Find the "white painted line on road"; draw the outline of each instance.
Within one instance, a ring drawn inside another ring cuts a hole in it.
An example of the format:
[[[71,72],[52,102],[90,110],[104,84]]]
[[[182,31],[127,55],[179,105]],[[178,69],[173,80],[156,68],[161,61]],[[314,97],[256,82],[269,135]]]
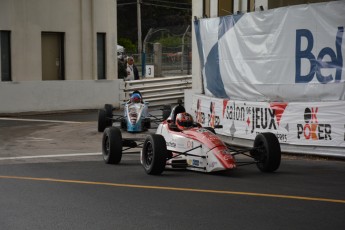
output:
[[[48,155],[44,155],[28,156],[10,157],[0,157],[0,160],[9,160],[26,159],[44,158],[67,157],[82,156],[88,156],[99,155],[103,154],[100,152],[96,152],[98,153],[84,153],[66,154],[62,154]]]
[[[20,139],[15,141],[20,142],[36,141],[53,141],[53,139],[42,138],[28,137],[25,139]]]
[[[58,123],[75,124],[80,124],[85,122],[68,121],[56,120],[52,120],[36,119],[32,119],[16,118],[8,118],[0,117],[0,120],[17,121],[22,121],[39,122],[43,122],[54,123]]]

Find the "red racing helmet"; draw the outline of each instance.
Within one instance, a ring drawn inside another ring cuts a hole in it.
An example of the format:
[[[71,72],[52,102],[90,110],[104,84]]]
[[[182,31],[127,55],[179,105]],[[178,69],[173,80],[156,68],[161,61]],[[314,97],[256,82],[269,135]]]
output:
[[[183,130],[189,129],[189,128],[193,127],[193,123],[194,123],[192,116],[188,113],[184,112],[182,113],[178,113],[176,116],[176,122],[175,122],[178,129],[182,131]]]

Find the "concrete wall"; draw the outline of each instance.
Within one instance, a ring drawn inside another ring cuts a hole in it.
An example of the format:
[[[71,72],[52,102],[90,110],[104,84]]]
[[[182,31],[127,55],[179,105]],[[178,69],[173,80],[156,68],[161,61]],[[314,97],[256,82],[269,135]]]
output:
[[[11,32],[11,62],[12,82],[0,82],[0,113],[33,112],[98,108],[106,103],[119,104],[120,89],[119,84],[124,81],[117,79],[117,57],[116,53],[117,37],[117,23],[116,0],[0,0],[0,30],[6,30]],[[65,34],[65,80],[57,81],[42,81],[42,71],[41,36],[42,32],[61,32]],[[97,33],[106,33],[106,74],[107,80],[97,80]]]
[[[117,62],[116,58],[117,31],[116,0],[0,0],[0,30],[7,30],[11,31],[12,81],[42,81],[41,39],[41,32],[61,32],[65,33],[65,80],[84,80],[97,79],[96,34],[99,32],[106,33],[106,71],[107,79],[117,79]]]
[[[119,105],[119,89],[121,84],[124,84],[123,80],[85,80],[81,81],[75,80],[68,80],[64,81],[33,81],[11,82],[4,82],[0,83],[0,114],[5,114],[21,112],[40,112],[66,110],[91,109],[95,109],[103,107],[105,103],[112,104],[117,108]]]

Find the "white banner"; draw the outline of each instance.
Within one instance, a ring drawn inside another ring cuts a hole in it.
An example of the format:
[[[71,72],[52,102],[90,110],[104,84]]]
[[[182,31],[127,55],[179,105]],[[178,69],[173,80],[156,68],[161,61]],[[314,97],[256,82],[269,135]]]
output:
[[[275,133],[281,143],[300,145],[325,146],[345,147],[345,101],[325,102],[298,102],[290,103],[276,102],[272,103],[264,102],[248,102],[214,98],[198,95],[193,95],[193,108],[195,120],[204,126],[214,127],[216,125],[223,125],[222,129],[217,130],[217,133],[234,137],[254,140],[257,134],[263,132],[270,132]]]
[[[266,101],[334,101],[345,100],[345,71],[344,67],[345,59],[344,39],[345,16],[345,1],[334,1],[332,2],[291,6],[270,10],[223,17],[202,19],[195,21],[195,30],[202,70],[205,94],[219,98],[229,98],[233,100]]]

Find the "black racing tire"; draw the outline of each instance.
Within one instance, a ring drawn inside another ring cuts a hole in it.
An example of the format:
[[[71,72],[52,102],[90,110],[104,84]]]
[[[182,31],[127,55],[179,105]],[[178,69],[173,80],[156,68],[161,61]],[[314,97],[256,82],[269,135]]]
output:
[[[106,117],[106,113],[104,109],[99,109],[98,112],[98,132],[103,132],[107,126],[107,121],[106,123],[107,118]]]
[[[162,112],[162,116],[163,120],[165,120],[170,116],[171,112],[171,106],[169,105],[164,105]]]
[[[126,130],[127,128],[127,122],[125,117],[121,118],[121,122],[120,120],[121,125],[121,129]]]
[[[251,154],[257,162],[257,166],[260,171],[265,172],[273,172],[277,170],[279,168],[281,160],[281,151],[280,144],[275,134],[271,133],[267,132],[269,133],[261,133],[257,135],[254,141],[254,151],[251,152]]]
[[[107,128],[106,128],[103,134],[102,143],[102,155],[105,162],[105,163],[110,164],[119,164],[121,160],[122,156],[122,135],[120,129],[119,129],[115,127],[109,127]]]
[[[209,127],[204,127],[204,129],[206,129],[213,133],[213,134],[217,134],[216,133],[214,129],[215,128]]]
[[[106,121],[106,127],[112,126],[113,122],[112,117],[113,119],[113,106],[110,104],[105,104],[104,107],[105,113],[107,118]]]
[[[104,106],[105,112],[106,110],[106,114],[108,117],[112,117],[113,106],[110,104],[105,104]]]
[[[149,118],[145,118],[143,121],[143,126],[145,130],[152,128],[151,127],[151,119]]]
[[[167,152],[166,142],[163,136],[158,134],[152,134],[146,137],[142,151],[142,162],[144,169],[147,174],[154,175],[159,175],[163,172],[166,165],[166,161],[168,156],[168,150]]]

